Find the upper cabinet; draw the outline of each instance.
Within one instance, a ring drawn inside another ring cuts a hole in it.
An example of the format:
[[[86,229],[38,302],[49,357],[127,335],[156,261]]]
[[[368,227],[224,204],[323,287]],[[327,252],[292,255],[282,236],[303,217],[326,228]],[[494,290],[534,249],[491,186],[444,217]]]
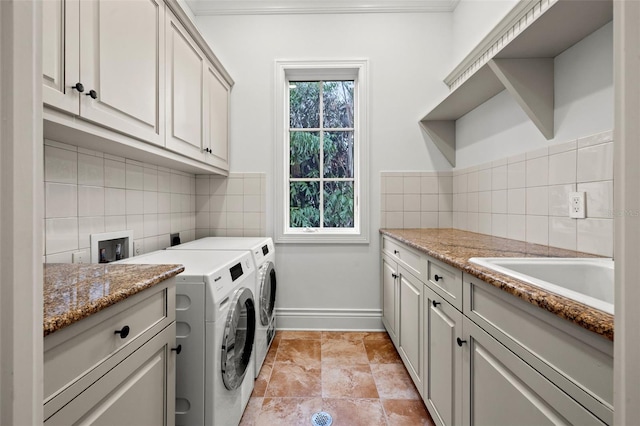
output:
[[[79,2],[75,0],[44,1],[43,38],[43,65],[44,103],[114,130],[157,145],[164,145],[164,128],[160,112],[164,106],[164,58],[164,4],[159,0],[147,0],[127,3],[125,8],[122,3],[105,0],[90,0]]]
[[[233,81],[179,5],[176,0],[142,0],[130,2],[103,0],[45,0],[43,4],[43,98],[45,105],[45,136],[107,153],[192,172],[228,173],[228,139],[229,95]]]
[[[582,39],[612,20],[612,2],[608,0],[541,0],[533,2],[522,0],[514,8],[476,48],[444,79],[451,92],[420,120],[420,124],[450,163],[455,167],[455,121],[502,91],[506,89],[544,136],[548,139],[554,138],[554,75],[553,58]]]

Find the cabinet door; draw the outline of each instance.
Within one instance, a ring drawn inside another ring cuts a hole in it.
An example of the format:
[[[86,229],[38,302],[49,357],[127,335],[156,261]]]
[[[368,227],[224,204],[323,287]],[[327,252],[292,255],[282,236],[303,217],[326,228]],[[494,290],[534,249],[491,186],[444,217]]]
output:
[[[81,2],[80,15],[80,60],[81,78],[85,91],[81,96],[80,114],[84,118],[136,138],[159,145],[164,145],[164,3],[160,0],[143,0],[122,2],[109,0],[86,0]],[[97,99],[88,96],[90,90],[96,91]]]
[[[397,267],[395,262],[389,260],[386,256],[382,256],[382,283],[383,315],[383,322],[393,342],[397,345],[397,325],[399,322],[396,317],[398,312],[396,309],[397,297]]]
[[[425,369],[423,398],[430,411],[435,422],[440,425],[457,425],[461,423],[462,411],[462,371],[463,349],[457,345],[457,338],[462,336],[462,314],[450,304],[425,285],[424,292],[424,368]]]
[[[194,159],[205,161],[205,155],[203,143],[203,105],[205,60],[204,56],[183,27],[171,12],[167,12],[166,43],[167,107],[166,111],[167,127],[166,147]]]
[[[229,169],[228,150],[228,131],[229,109],[229,87],[211,64],[207,64],[207,68],[205,74],[205,106],[204,121],[205,147],[208,147],[210,151],[206,154],[206,162],[214,166],[227,170]]]
[[[175,352],[170,351],[175,341],[175,323],[172,323],[101,378],[63,408],[45,421],[46,425],[138,425],[175,425]]]
[[[407,365],[407,368],[418,389],[422,390],[422,319],[422,292],[423,284],[401,267],[400,272],[399,287],[400,301],[399,305],[400,323],[400,336],[399,340],[400,344],[400,354]]]
[[[464,425],[489,425],[494,426],[519,424],[524,425],[602,425],[601,421],[512,352],[466,317],[464,321],[465,344],[464,357]]]
[[[43,19],[42,40],[43,102],[48,105],[78,115],[80,94],[72,88],[79,80],[79,0],[44,0],[42,4]]]

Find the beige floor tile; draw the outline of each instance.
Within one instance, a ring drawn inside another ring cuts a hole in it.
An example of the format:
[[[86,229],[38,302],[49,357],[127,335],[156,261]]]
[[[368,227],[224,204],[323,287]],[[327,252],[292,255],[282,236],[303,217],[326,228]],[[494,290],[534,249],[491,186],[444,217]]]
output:
[[[429,426],[436,426],[421,400],[382,400],[382,402],[387,418],[389,426],[416,426],[420,425]]]
[[[318,340],[282,340],[279,344],[275,361],[279,363],[298,364],[308,366],[320,367],[321,357],[321,342]]]
[[[365,349],[362,341],[354,341],[333,339],[322,341],[322,362],[341,365],[364,364],[368,364],[369,363]]]
[[[420,396],[403,364],[370,364],[372,372],[377,388],[379,395],[381,399],[415,399],[419,400]]]
[[[378,392],[369,365],[336,366],[338,365],[325,364],[322,368],[322,396],[326,398],[378,398]]]
[[[321,396],[322,392],[321,379],[321,371],[319,367],[308,367],[296,364],[282,364],[276,361],[271,372],[271,377],[265,392],[265,397],[310,397]]]

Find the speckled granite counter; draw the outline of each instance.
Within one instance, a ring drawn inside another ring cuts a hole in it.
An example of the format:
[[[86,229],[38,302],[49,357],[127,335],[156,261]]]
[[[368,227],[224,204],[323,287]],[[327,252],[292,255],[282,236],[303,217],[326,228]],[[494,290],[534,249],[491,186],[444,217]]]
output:
[[[612,341],[614,337],[614,316],[539,288],[486,268],[481,267],[467,261],[473,257],[598,257],[590,254],[534,244],[454,229],[381,229],[380,233],[391,237],[423,252],[434,258],[438,259],[528,302],[600,335]]]
[[[128,265],[106,264],[44,264],[44,319],[43,323],[45,336],[74,323],[141,291],[159,283],[184,271],[183,265]]]

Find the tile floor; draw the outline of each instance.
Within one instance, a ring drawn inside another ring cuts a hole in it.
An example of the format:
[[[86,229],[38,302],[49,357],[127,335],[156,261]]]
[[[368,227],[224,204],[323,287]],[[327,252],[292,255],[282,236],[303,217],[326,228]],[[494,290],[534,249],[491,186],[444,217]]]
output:
[[[332,416],[334,426],[382,425],[395,426],[434,425],[413,383],[387,334],[383,332],[324,332],[278,331],[255,385],[254,390],[241,422],[241,426],[301,425],[310,426],[312,414],[318,411],[328,411]]]

